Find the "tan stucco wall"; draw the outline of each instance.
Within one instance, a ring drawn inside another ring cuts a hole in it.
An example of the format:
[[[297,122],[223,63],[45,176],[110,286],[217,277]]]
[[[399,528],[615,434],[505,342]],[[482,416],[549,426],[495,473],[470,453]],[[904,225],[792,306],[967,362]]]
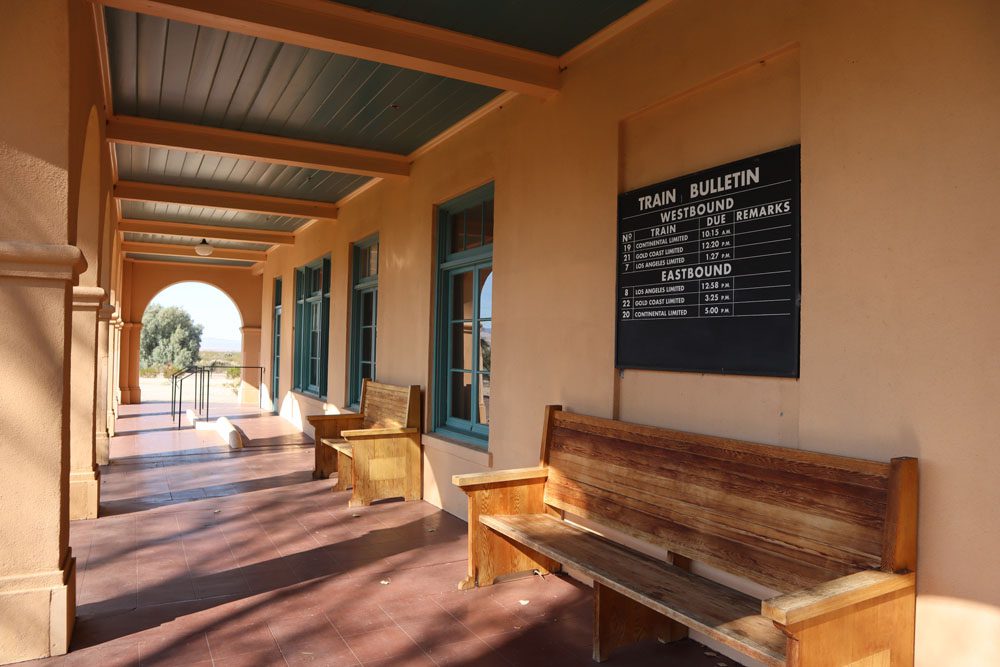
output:
[[[561,93],[550,101],[518,98],[418,159],[407,181],[382,183],[343,205],[336,224],[316,224],[299,236],[296,246],[272,251],[264,269],[261,358],[270,363],[271,291],[275,275],[284,277],[282,413],[300,424],[302,415],[343,406],[347,371],[348,244],[378,231],[381,245],[377,376],[385,382],[429,384],[435,205],[494,178],[496,186],[496,218],[491,453],[494,467],[530,465],[537,460],[543,404],[559,402],[577,411],[873,459],[918,455],[922,473],[917,656],[922,665],[990,664],[1000,653],[1000,580],[993,575],[1000,550],[1000,527],[992,509],[1000,503],[997,398],[1000,393],[1000,320],[991,301],[1000,288],[1000,235],[991,206],[1000,166],[1000,39],[1000,5],[985,0],[960,2],[732,3],[707,0],[677,0],[650,20],[568,67]],[[613,367],[616,195],[619,191],[796,142],[802,142],[802,308],[801,379],[790,380],[626,371],[620,379]],[[293,269],[327,252],[333,260],[329,405],[290,393]],[[425,498],[463,516],[465,506],[449,482],[452,473],[483,469],[489,459],[455,445],[425,447]]]

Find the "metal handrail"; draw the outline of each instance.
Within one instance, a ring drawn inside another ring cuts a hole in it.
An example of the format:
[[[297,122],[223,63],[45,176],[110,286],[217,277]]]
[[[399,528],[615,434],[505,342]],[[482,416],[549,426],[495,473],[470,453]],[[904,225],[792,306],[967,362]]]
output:
[[[177,422],[177,429],[181,429],[184,381],[193,377],[195,385],[195,409],[200,415],[204,410],[204,418],[208,420],[210,411],[210,382],[212,373],[219,369],[257,369],[261,373],[258,388],[258,405],[262,409],[264,366],[227,365],[214,361],[206,365],[192,365],[171,374],[171,421],[176,414]]]

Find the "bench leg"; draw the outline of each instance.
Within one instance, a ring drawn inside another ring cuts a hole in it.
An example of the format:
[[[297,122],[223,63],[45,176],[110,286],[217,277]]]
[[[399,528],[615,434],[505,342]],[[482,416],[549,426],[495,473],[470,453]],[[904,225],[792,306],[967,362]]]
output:
[[[915,589],[908,588],[799,625],[787,627],[777,626],[788,636],[787,655],[787,667],[839,667],[846,665],[853,667],[912,667],[914,660]]]
[[[353,485],[353,458],[335,449],[337,456],[337,465],[338,473],[337,480],[333,487],[334,492],[349,490]]]
[[[315,462],[313,474],[313,479],[326,479],[333,473],[337,472],[337,462],[336,451],[331,447],[324,445],[317,440],[314,453]]]
[[[509,540],[479,523],[479,515],[505,515],[527,513],[540,513],[544,511],[543,495],[544,489],[544,479],[532,483],[513,482],[488,484],[467,492],[469,501],[468,524],[468,576],[459,583],[459,589],[466,590],[477,586],[488,586],[493,584],[496,578],[508,574],[537,570],[543,575],[561,570],[560,564]]]
[[[657,639],[663,642],[671,642],[687,637],[688,629],[683,625],[595,581],[594,584],[593,661],[602,662],[617,648],[646,639]]]

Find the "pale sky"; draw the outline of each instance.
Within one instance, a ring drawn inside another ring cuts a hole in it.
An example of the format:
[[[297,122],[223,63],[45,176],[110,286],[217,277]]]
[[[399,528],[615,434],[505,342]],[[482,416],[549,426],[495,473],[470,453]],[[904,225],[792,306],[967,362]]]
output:
[[[237,309],[233,302],[220,290],[207,284],[194,282],[185,282],[173,285],[165,289],[155,296],[151,303],[155,303],[165,306],[177,306],[185,309],[196,323],[203,325],[204,329],[202,336],[204,350],[214,347],[207,339],[217,339],[233,343],[225,349],[239,350],[241,319]]]

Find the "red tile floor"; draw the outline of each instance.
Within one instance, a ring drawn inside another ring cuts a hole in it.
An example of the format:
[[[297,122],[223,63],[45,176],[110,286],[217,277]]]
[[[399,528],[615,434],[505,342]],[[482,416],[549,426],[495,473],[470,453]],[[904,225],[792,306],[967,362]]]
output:
[[[47,665],[378,665],[546,666],[591,665],[591,590],[567,577],[528,577],[469,592],[455,590],[466,569],[466,526],[460,520],[424,502],[390,502],[365,508],[347,508],[347,493],[332,493],[330,480],[312,480],[312,447],[273,444],[232,452],[212,441],[210,432],[162,430],[168,405],[152,403],[123,409],[111,465],[102,470],[102,518],[71,524],[71,543],[77,559],[78,617],[71,654],[37,662]],[[608,665],[728,666],[734,663],[689,640],[666,646],[650,642],[614,653]],[[281,418],[229,409],[254,427],[255,439],[294,439]]]

